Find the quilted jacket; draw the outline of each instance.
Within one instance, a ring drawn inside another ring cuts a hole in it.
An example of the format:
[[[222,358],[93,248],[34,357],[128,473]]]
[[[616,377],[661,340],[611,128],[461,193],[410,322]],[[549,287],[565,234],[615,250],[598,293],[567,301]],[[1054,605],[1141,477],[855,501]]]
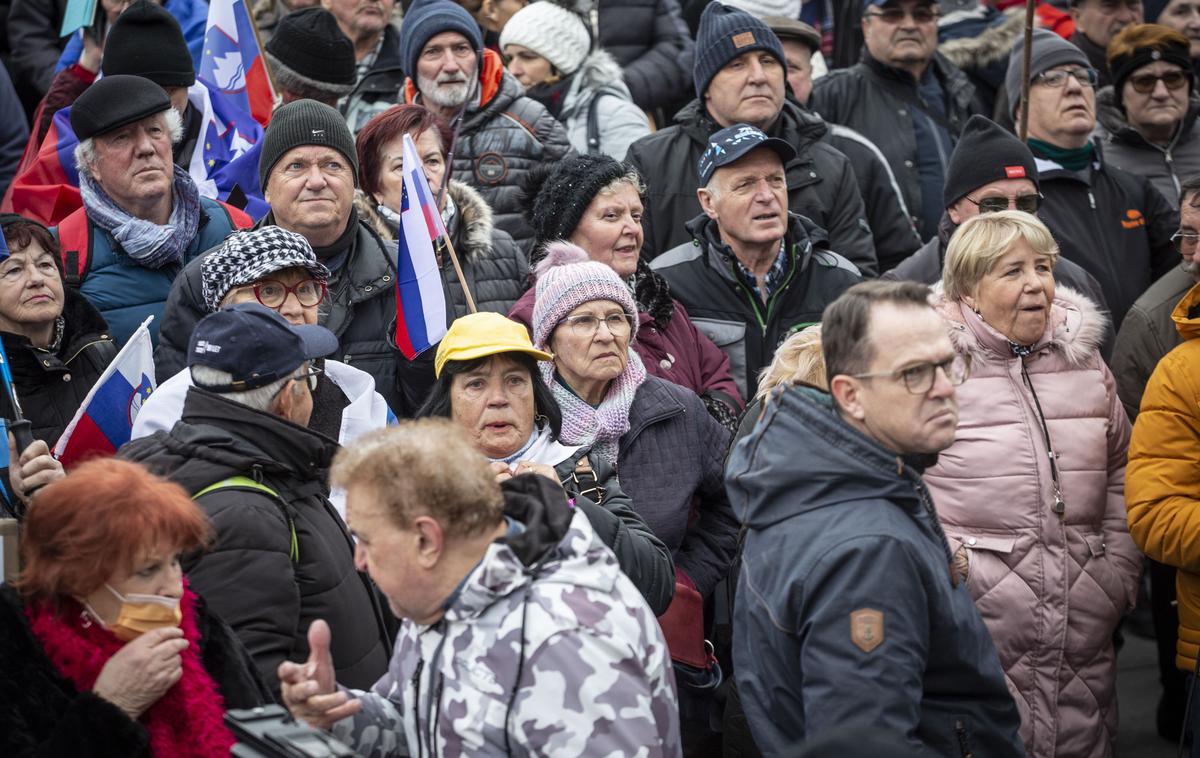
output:
[[[598,4],[599,47],[609,52],[623,68],[623,76],[635,103],[646,110],[669,106],[692,89],[694,45],[676,0],[601,0]]]
[[[1130,429],[1110,372],[1098,354],[1104,318],[1090,300],[1059,286],[1046,335],[1024,361],[1013,354],[1007,339],[958,302],[938,302],[957,351],[972,356],[971,376],[958,390],[960,414],[956,440],[924,475],[952,550],[965,547],[968,558],[967,584],[994,639],[1009,686],[1021,715],[1021,737],[1030,756],[1112,756],[1117,724],[1113,632],[1123,613],[1132,609],[1141,559],[1127,528],[1123,480]],[[1058,510],[1044,428],[1056,455],[1063,508]]]

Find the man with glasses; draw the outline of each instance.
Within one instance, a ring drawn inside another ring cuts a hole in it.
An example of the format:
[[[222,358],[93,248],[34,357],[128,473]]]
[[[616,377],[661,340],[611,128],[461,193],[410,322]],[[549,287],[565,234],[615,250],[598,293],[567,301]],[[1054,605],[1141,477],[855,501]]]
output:
[[[951,153],[963,127],[971,115],[983,111],[968,76],[937,52],[939,8],[932,0],[864,0],[862,25],[865,47],[861,62],[850,68],[834,71],[816,82],[810,104],[823,118],[859,132],[876,144],[888,160],[923,241],[935,236],[942,211],[942,187]]]
[[[1033,34],[1030,71],[1028,144],[1035,158],[1043,201],[1039,215],[1059,243],[1062,257],[1083,266],[1100,284],[1115,325],[1119,325],[1136,299],[1157,279],[1176,265],[1176,253],[1170,238],[1178,227],[1178,214],[1145,176],[1126,172],[1108,163],[1098,141],[1094,140],[1096,72],[1080,49],[1050,31],[1038,29]],[[1005,85],[1014,117],[1019,117],[1024,44],[1018,42],[1012,49]]]
[[[756,743],[765,755],[790,755],[795,747],[852,730],[875,730],[891,737],[892,755],[973,755],[979,758],[1004,758],[1025,755],[1018,736],[1019,714],[1006,685],[996,650],[950,551],[922,477],[924,467],[955,440],[958,417],[955,388],[969,376],[969,361],[955,352],[944,323],[929,304],[929,288],[910,282],[869,282],[853,286],[824,311],[822,341],[830,394],[800,385],[775,393],[754,430],[735,446],[727,466],[726,484],[734,509],[747,530],[734,614],[735,678]]]
[[[205,511],[214,526],[215,538],[212,550],[184,562],[191,586],[242,639],[261,676],[279,698],[278,668],[284,660],[304,661],[308,656],[307,626],[315,617],[327,620],[333,631],[333,653],[339,683],[367,689],[386,670],[390,649],[387,617],[369,580],[355,570],[352,539],[326,496],[325,475],[339,446],[334,440],[306,428],[314,410],[313,391],[321,375],[312,362],[336,351],[339,342],[332,332],[318,325],[292,325],[280,314],[258,303],[239,303],[207,316],[198,323],[188,345],[188,362],[194,386],[187,391],[181,420],[168,431],[126,444],[119,455],[140,462],[183,487]]]
[[[1075,23],[1075,31],[1068,40],[1086,55],[1090,67],[1096,70],[1100,87],[1110,84],[1110,74],[1106,52],[1109,44],[1120,31],[1129,26],[1142,23],[1144,19],[1143,0],[1070,0],[1070,14]]]

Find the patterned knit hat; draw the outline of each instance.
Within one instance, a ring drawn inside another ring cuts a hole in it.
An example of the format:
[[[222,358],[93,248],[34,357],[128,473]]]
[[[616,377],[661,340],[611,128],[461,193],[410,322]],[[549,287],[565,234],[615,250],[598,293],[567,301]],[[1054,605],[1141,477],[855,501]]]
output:
[[[718,2],[711,2],[704,9],[696,35],[695,56],[693,73],[696,96],[703,102],[705,93],[716,74],[730,62],[741,55],[757,50],[765,51],[772,54],[786,70],[786,59],[779,39],[764,22],[744,11]]]
[[[304,268],[318,281],[326,282],[330,275],[329,270],[317,260],[310,243],[302,236],[275,226],[265,226],[257,229],[235,232],[227,237],[217,249],[202,259],[202,296],[210,312],[216,312],[225,296],[235,288],[253,283],[271,274],[290,268]]]
[[[533,343],[539,349],[545,349],[550,335],[563,319],[579,306],[597,300],[608,300],[618,303],[629,315],[637,316],[637,307],[629,288],[608,265],[590,260],[582,248],[565,241],[558,241],[546,245],[546,256],[536,267],[536,294],[533,315]],[[635,318],[630,340],[631,345],[636,336],[637,322]]]
[[[635,170],[631,165],[619,161],[605,154],[574,154],[553,165],[548,165],[530,172],[521,186],[527,198],[527,219],[534,232],[535,246],[532,257],[535,262],[541,254],[540,245],[556,240],[568,238],[575,230],[593,199],[606,186]]]
[[[499,40],[500,49],[504,50],[507,45],[514,44],[524,47],[548,60],[561,75],[568,76],[575,73],[580,67],[590,51],[591,39],[583,20],[575,13],[550,0],[540,0],[524,7],[511,17],[504,27]]]

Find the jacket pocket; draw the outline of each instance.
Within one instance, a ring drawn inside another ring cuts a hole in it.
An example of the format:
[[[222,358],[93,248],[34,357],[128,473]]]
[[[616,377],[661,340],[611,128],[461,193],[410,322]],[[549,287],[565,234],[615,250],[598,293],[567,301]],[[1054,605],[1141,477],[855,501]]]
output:
[[[1088,553],[1087,560],[1083,568],[1110,599],[1118,616],[1124,614],[1127,609],[1129,598],[1123,578],[1106,553],[1106,544],[1103,534],[1082,534]]]
[[[743,398],[751,399],[748,393],[749,379],[747,372],[747,363],[745,338],[747,326],[746,322],[740,322],[693,317],[691,322],[724,353],[729,357],[731,373]]]
[[[959,541],[967,553],[967,583],[973,598],[977,599],[991,589],[1011,572],[1009,565],[1009,559],[1015,548],[1017,540],[1016,535],[1006,534],[988,534],[975,532],[955,533],[947,530],[947,537]]]

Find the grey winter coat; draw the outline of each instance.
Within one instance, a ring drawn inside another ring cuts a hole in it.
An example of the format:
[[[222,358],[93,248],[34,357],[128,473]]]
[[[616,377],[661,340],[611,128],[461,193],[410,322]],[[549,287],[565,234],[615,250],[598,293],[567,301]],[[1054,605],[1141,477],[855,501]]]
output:
[[[1200,96],[1193,94],[1188,110],[1171,142],[1165,147],[1151,142],[1129,124],[1125,112],[1116,102],[1114,90],[1111,86],[1100,90],[1096,96],[1096,103],[1099,138],[1103,140],[1105,160],[1111,165],[1150,180],[1153,185],[1173,207],[1178,207],[1181,182],[1200,173],[1200,130],[1195,129],[1200,110]]]
[[[621,78],[621,69],[612,56],[604,50],[597,50],[586,58],[580,69],[572,75],[572,82],[564,98],[559,118],[565,124],[571,147],[581,154],[600,152],[622,160],[633,142],[651,133],[645,112],[631,101],[628,89]],[[593,111],[598,128],[599,144],[595,146],[588,145],[588,127]]]
[[[1183,341],[1172,315],[1179,302],[1196,283],[1196,279],[1180,267],[1176,267],[1160,278],[1137,299],[1126,315],[1117,335],[1111,363],[1118,393],[1131,422],[1136,421],[1145,387],[1160,360]]]
[[[688,97],[693,88],[694,41],[682,18],[679,4],[674,0],[600,0],[598,4],[599,47],[609,52],[623,69],[623,76],[634,103],[644,110],[667,108]]]

